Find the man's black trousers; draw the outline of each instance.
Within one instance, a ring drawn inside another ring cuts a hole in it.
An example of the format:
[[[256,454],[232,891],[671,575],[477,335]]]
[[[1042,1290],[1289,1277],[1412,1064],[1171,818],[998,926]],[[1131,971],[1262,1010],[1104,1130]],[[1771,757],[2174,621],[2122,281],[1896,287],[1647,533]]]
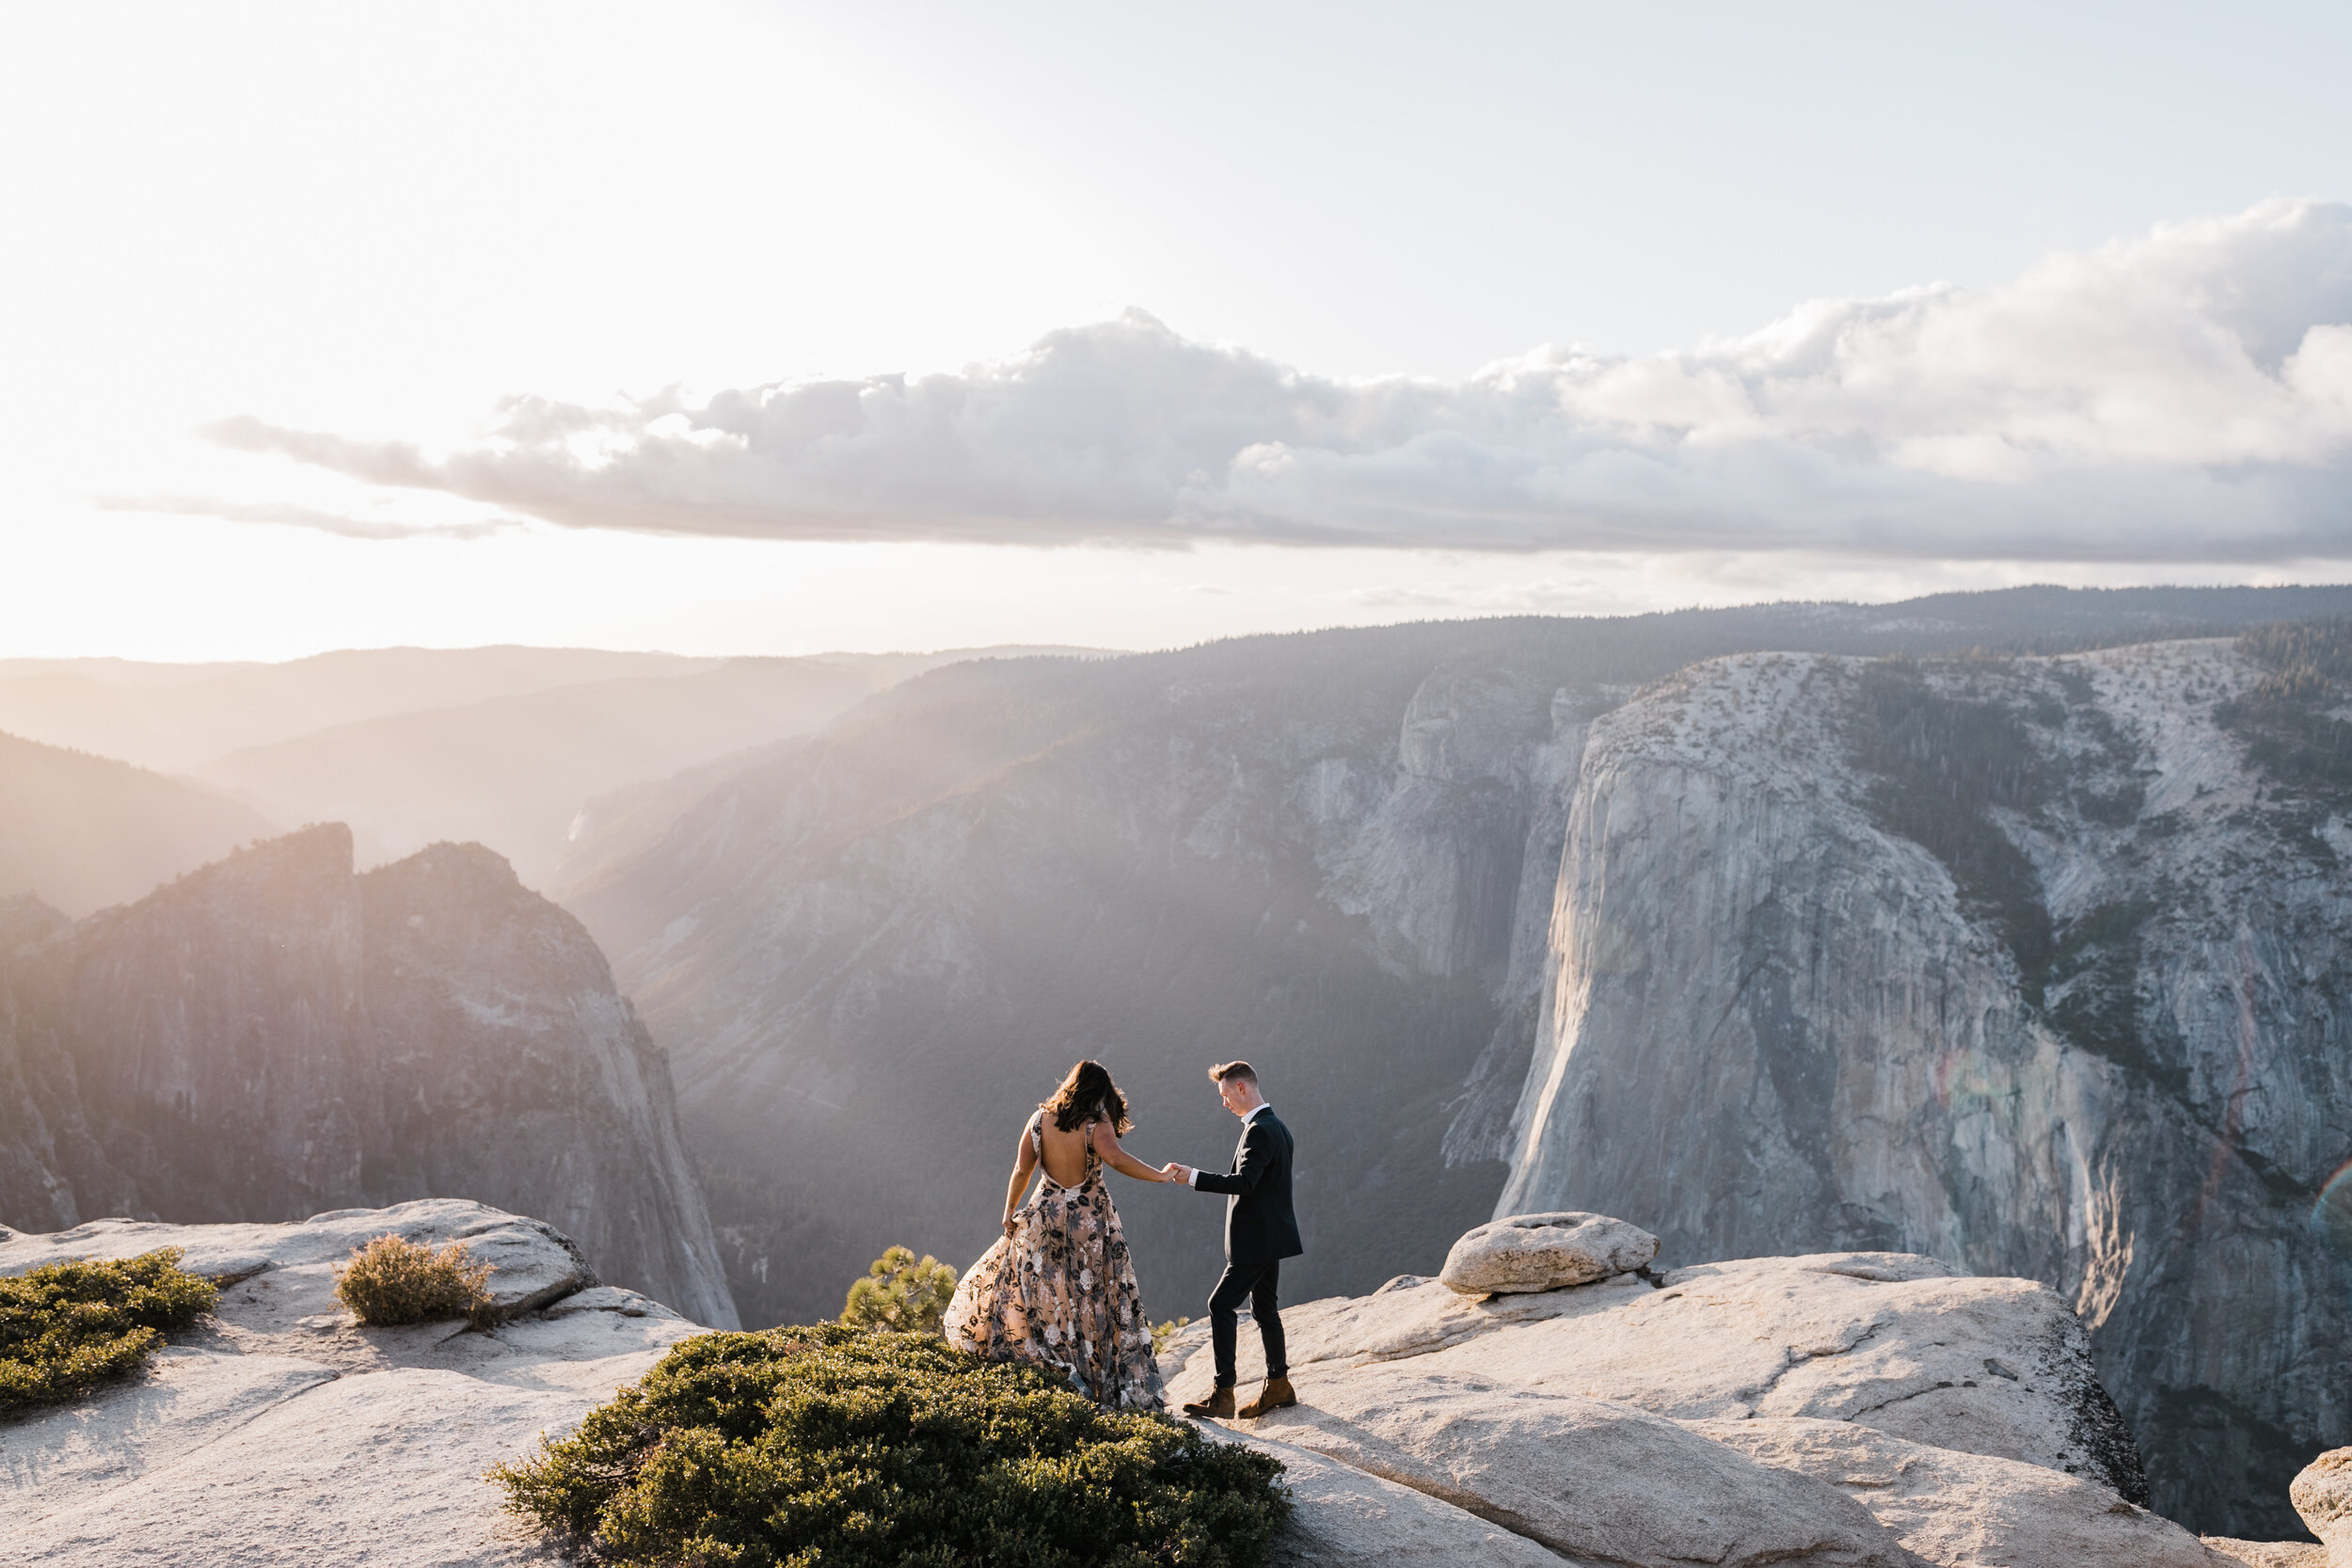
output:
[[[1212,1329],[1216,1386],[1231,1387],[1236,1383],[1237,1309],[1247,1297],[1263,1345],[1267,1379],[1287,1377],[1286,1347],[1278,1302],[1279,1260],[1246,1268],[1230,1263],[1208,1301]]]

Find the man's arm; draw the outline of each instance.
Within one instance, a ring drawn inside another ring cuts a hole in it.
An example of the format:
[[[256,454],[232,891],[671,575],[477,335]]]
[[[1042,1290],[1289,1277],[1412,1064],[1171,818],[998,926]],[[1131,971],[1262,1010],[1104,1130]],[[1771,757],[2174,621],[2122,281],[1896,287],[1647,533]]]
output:
[[[1277,1152],[1272,1132],[1261,1125],[1253,1123],[1246,1132],[1241,1169],[1231,1174],[1196,1170],[1191,1183],[1197,1190],[1239,1196],[1251,1193],[1276,1162]]]

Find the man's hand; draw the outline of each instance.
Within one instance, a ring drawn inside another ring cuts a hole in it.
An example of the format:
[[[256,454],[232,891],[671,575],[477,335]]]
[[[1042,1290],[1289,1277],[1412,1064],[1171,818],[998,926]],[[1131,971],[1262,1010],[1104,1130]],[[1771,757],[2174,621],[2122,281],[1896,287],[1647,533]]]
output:
[[[1163,1176],[1167,1180],[1176,1182],[1188,1182],[1190,1179],[1189,1168],[1178,1163],[1170,1162],[1163,1167]]]

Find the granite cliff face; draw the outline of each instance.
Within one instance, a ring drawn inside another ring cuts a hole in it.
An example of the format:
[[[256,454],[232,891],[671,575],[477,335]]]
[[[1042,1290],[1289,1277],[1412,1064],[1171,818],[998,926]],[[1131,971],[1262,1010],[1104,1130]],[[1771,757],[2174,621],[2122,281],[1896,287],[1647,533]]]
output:
[[[2298,1534],[2281,1478],[2351,1431],[2352,1214],[2328,1187],[2351,1154],[2352,753],[2326,647],[2313,659],[2271,639],[2160,643],[2063,657],[1909,663],[1783,655],[1744,656],[1692,669],[1596,722],[1570,801],[1537,1039],[1512,1125],[1512,1170],[1498,1212],[1587,1208],[1624,1215],[1661,1236],[1665,1259],[1852,1247],[1926,1253],[1976,1274],[2025,1275],[2056,1286],[2090,1328],[2101,1373],[2138,1434],[2157,1508],[2209,1531],[2272,1538]]]
[[[735,1323],[702,1197],[679,1137],[667,1066],[585,932],[562,911],[521,887],[502,860],[479,847],[438,845],[395,864],[356,877],[348,830],[326,825],[259,846],[74,927],[21,899],[0,916],[0,1089],[9,1090],[0,1161],[0,1217],[22,1228],[60,1228],[104,1214],[134,1214],[178,1223],[292,1220],[321,1212],[433,1196],[466,1196],[547,1216],[583,1244],[605,1277],[674,1302],[703,1323]]]

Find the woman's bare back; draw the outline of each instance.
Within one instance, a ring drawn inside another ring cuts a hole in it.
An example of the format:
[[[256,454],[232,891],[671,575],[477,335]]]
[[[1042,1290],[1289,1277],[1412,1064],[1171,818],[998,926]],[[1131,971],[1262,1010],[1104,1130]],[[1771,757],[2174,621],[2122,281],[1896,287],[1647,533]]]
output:
[[[1093,1135],[1096,1127],[1092,1121],[1067,1132],[1057,1127],[1052,1117],[1041,1111],[1034,1120],[1041,1164],[1047,1177],[1062,1187],[1073,1187],[1085,1180],[1094,1164]]]

